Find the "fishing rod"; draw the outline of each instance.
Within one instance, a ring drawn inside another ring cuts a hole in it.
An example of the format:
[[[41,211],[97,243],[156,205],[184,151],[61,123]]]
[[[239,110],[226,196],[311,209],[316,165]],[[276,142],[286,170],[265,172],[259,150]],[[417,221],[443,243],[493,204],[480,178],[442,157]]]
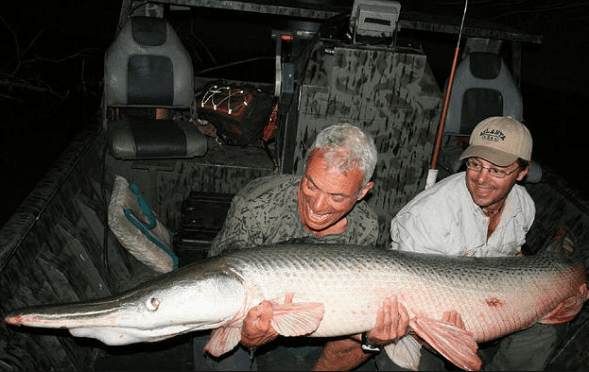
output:
[[[468,2],[468,0],[466,0],[465,3],[462,19],[459,31],[458,40],[456,47],[450,75],[447,88],[442,112],[439,124],[430,167],[428,171],[428,174],[426,182],[426,188],[432,186],[436,181],[438,172],[437,167],[437,162],[440,150],[441,143],[443,135],[451,91],[459,53],[461,40]]]

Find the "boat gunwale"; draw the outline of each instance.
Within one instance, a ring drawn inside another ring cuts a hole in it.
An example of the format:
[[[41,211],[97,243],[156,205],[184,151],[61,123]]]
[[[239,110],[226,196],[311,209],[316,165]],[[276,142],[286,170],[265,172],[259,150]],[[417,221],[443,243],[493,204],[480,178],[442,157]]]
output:
[[[97,121],[80,130],[57,159],[43,175],[36,185],[2,227],[0,231],[0,272],[3,271],[12,256],[39,220],[48,206],[57,194],[77,165],[94,144],[101,132],[101,128]]]

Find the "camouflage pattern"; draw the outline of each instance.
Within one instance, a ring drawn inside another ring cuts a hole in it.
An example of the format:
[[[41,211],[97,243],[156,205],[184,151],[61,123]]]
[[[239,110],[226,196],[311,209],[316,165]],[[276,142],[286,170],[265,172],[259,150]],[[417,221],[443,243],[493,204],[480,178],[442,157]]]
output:
[[[213,241],[208,256],[215,256],[226,250],[247,248],[286,242],[335,243],[369,245],[375,246],[378,235],[378,223],[376,215],[364,201],[359,201],[347,216],[348,224],[346,230],[342,233],[318,237],[304,229],[299,212],[297,192],[301,177],[292,175],[280,175],[260,178],[251,182],[234,197],[223,228]]]
[[[237,194],[247,183],[260,177],[272,175],[275,170],[273,161],[263,149],[255,146],[244,147],[219,145],[214,139],[209,137],[207,156],[190,159],[169,159],[125,161],[116,159],[107,153],[106,162],[108,173],[122,175],[131,183],[137,183],[148,205],[157,213],[159,218],[166,226],[174,231],[181,227],[181,212],[182,204],[192,191]]]
[[[406,49],[381,46],[368,47],[356,45],[346,45],[326,41],[316,43],[313,47],[296,102],[293,106],[298,108],[294,149],[293,173],[298,174],[302,173],[308,148],[318,132],[330,125],[345,122],[358,126],[374,138],[378,151],[378,161],[373,179],[375,185],[367,196],[368,203],[378,215],[381,230],[378,244],[385,244],[389,239],[388,227],[393,216],[418,193],[424,189],[440,115],[443,98],[424,54],[418,49]]]

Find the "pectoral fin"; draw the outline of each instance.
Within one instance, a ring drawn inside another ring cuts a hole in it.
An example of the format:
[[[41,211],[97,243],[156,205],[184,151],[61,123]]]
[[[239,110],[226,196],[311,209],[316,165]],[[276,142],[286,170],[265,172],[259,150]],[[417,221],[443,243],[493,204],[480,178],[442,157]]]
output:
[[[441,354],[454,364],[460,368],[468,370],[480,370],[482,363],[477,354],[478,345],[470,333],[463,329],[445,322],[435,320],[428,318],[418,318],[411,319],[410,326],[417,334],[421,338]]]
[[[281,305],[273,303],[273,316],[271,322],[272,327],[281,335],[286,336],[298,336],[310,334],[317,329],[323,317],[324,308],[322,303],[299,303],[295,304],[289,303]],[[219,356],[232,350],[241,340],[241,326],[232,325],[214,329],[204,350],[214,356]]]
[[[273,304],[273,317],[271,321],[272,326],[280,335],[287,336],[300,336],[309,334],[315,331],[318,327],[323,317],[324,311],[324,307],[322,303],[288,303],[283,305]]]
[[[241,338],[241,326],[227,326],[213,330],[209,339],[203,351],[210,353],[212,355],[217,357],[223,354],[232,350],[239,342]]]
[[[421,354],[421,346],[414,337],[410,335],[406,335],[397,341],[388,345],[384,348],[389,358],[396,364],[404,368],[416,371],[418,370]]]

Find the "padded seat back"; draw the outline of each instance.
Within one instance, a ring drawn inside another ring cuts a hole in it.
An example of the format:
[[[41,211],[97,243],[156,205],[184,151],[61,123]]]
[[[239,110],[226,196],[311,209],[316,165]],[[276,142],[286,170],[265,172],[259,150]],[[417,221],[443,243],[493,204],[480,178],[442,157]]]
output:
[[[207,138],[200,132],[195,124],[186,119],[160,119],[157,113],[170,109],[190,112],[195,110],[194,73],[191,58],[170,24],[164,19],[149,17],[133,17],[126,24],[106,52],[105,59],[104,95],[107,108],[134,110],[140,109],[138,114],[132,111],[106,122],[110,153],[119,159],[142,159],[187,158],[205,155],[207,148]],[[183,118],[187,115],[178,115]]]
[[[468,136],[479,122],[491,116],[510,116],[521,121],[523,114],[523,104],[521,94],[504,61],[497,53],[476,52],[468,55],[461,61],[456,69],[447,114],[445,128],[445,133],[463,136]]]
[[[118,35],[116,39],[106,52],[105,61],[105,95],[107,105],[116,107],[135,106],[189,108],[194,100],[194,76],[191,58],[170,24],[164,19],[148,17],[134,17],[129,20]]]

